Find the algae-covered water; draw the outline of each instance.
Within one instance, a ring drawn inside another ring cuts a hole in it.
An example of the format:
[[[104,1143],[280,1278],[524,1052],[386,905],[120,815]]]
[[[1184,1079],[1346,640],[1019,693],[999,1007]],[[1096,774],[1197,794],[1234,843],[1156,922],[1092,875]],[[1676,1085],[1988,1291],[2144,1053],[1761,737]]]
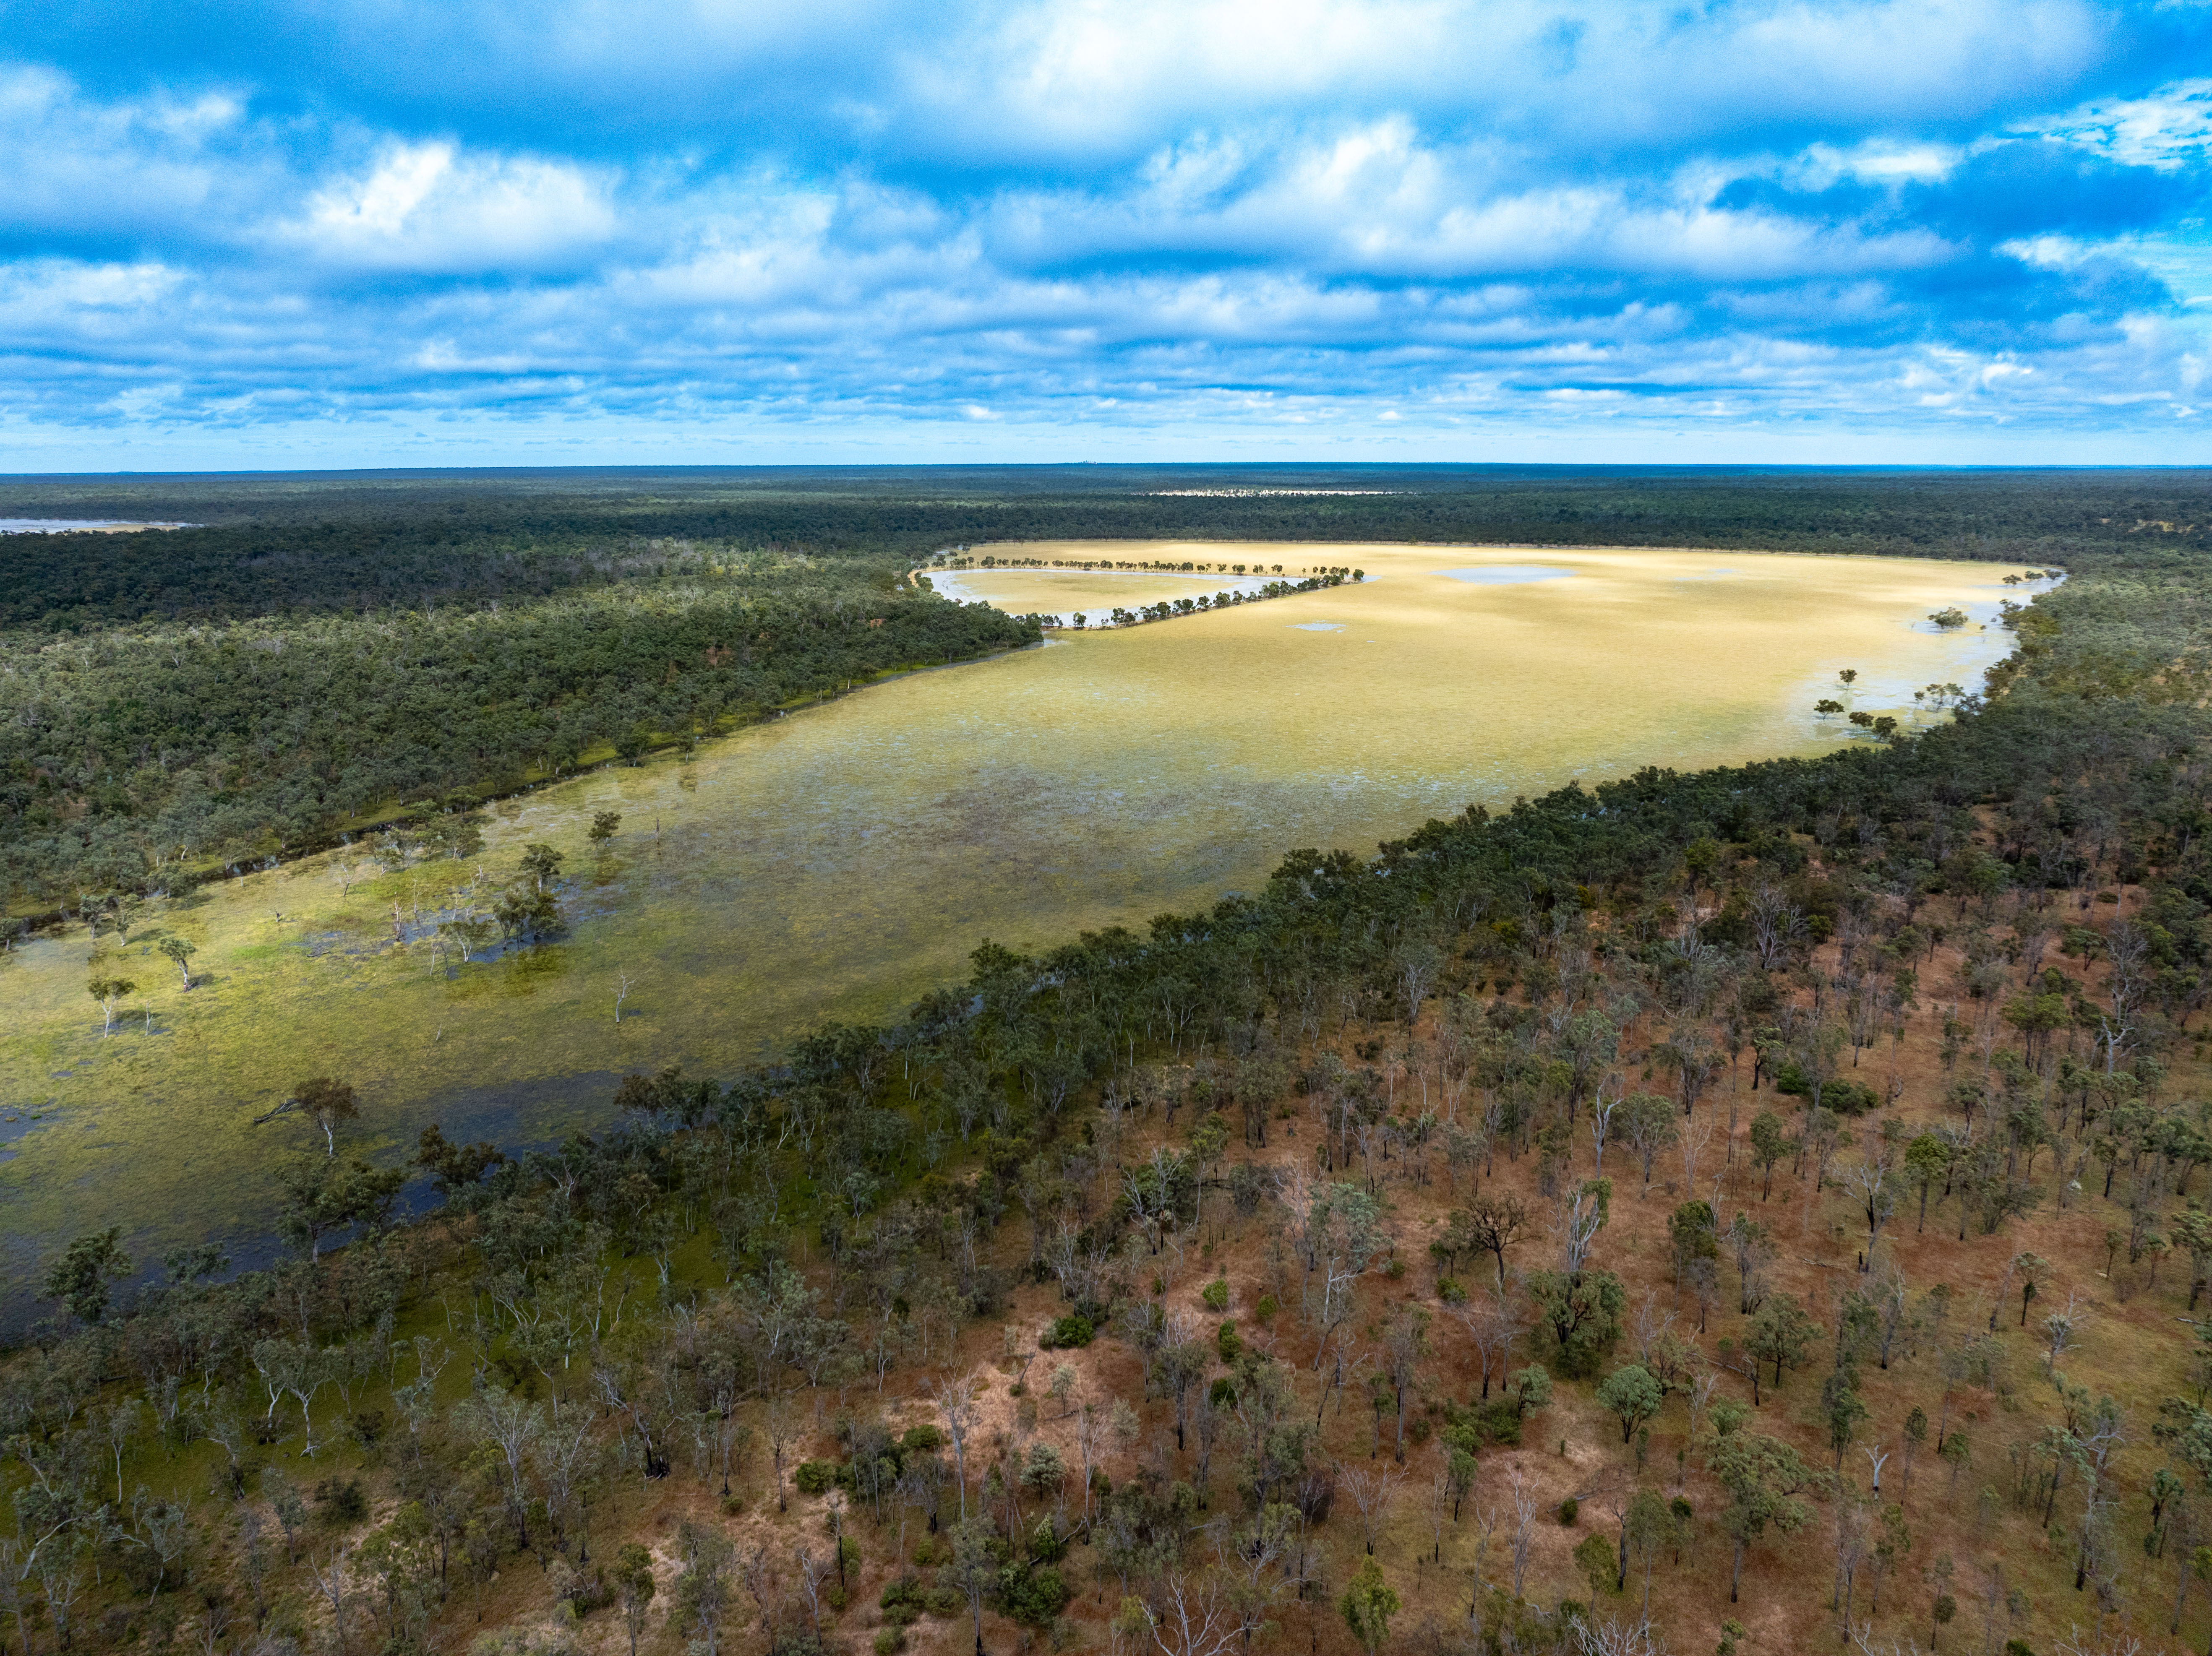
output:
[[[346,852],[228,882],[138,916],[123,952],[139,991],[111,1036],[85,989],[90,939],[80,927],[29,943],[0,973],[0,1243],[15,1284],[58,1236],[119,1222],[142,1258],[189,1236],[265,1233],[276,1168],[309,1148],[307,1128],[250,1123],[309,1073],[349,1077],[367,1104],[355,1145],[389,1155],[429,1123],[514,1145],[603,1118],[616,1077],[665,1062],[724,1072],[817,1020],[886,1016],[960,972],[981,938],[1027,949],[1257,887],[1285,851],[1303,846],[1370,848],[1432,816],[1656,763],[1687,767],[1820,749],[1851,737],[1811,711],[1820,695],[1911,718],[1913,687],[1948,680],[1972,688],[2010,641],[1992,623],[2004,569],[1936,561],[1610,550],[1238,545],[1033,549],[1035,555],[1359,565],[1367,583],[1117,631],[1061,634],[1039,650],[902,678],[708,745],[690,760],[604,770],[496,808],[481,866],[495,881],[538,840],[566,853],[571,932],[561,944],[453,972],[392,935],[471,877],[448,861],[386,875]],[[972,576],[985,595],[1014,610],[1060,609],[1024,593],[1054,577],[997,570]],[[205,982],[188,993],[153,944],[166,931],[192,941]],[[623,824],[603,855],[584,836],[593,812],[614,809]],[[1947,634],[1924,617],[1954,603],[1973,619]],[[1837,689],[1842,667],[1861,671],[1854,694]]]

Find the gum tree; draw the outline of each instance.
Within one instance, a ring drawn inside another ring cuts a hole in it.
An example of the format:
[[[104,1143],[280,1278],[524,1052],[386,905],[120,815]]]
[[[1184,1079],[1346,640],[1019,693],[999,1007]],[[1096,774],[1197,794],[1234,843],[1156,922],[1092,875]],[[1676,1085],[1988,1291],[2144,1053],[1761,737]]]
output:
[[[1725,1432],[1714,1442],[1708,1458],[1709,1469],[1729,1497],[1718,1521],[1733,1545],[1729,1602],[1738,1602],[1742,1564],[1749,1546],[1764,1537],[1771,1526],[1778,1534],[1793,1534],[1809,1522],[1810,1512],[1795,1495],[1816,1483],[1820,1475],[1802,1460],[1793,1447],[1773,1438],[1739,1429]]]

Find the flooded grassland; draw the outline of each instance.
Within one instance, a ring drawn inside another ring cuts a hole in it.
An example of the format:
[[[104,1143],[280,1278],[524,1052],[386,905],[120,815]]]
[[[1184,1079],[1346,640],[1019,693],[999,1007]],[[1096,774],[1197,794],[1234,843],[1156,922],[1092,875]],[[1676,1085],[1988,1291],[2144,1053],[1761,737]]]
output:
[[[1041,649],[902,678],[707,745],[690,759],[605,769],[495,808],[479,864],[433,861],[389,873],[349,850],[230,881],[138,914],[120,954],[137,986],[111,1034],[85,987],[91,940],[81,928],[33,941],[0,971],[0,1249],[15,1282],[55,1236],[122,1222],[141,1256],[186,1237],[264,1233],[278,1167],[309,1146],[292,1119],[250,1125],[307,1074],[348,1077],[366,1102],[354,1148],[392,1155],[434,1119],[453,1134],[538,1143],[604,1116],[614,1077],[650,1065],[726,1071],[813,1021],[885,1016],[959,972],[980,938],[1028,948],[1258,886],[1283,852],[1297,846],[1369,847],[1433,816],[1657,763],[1689,767],[1824,749],[1858,736],[1812,711],[1820,695],[1914,722],[1913,688],[1948,680],[1972,688],[2008,642],[1993,623],[2004,568],[1933,561],[1604,550],[1238,545],[1035,549],[1020,553],[1361,566],[1366,583],[1115,631],[1060,634]],[[475,876],[501,883],[534,841],[563,852],[565,939],[493,960],[435,959],[418,933]],[[963,580],[1012,610],[1062,609],[1035,596],[1054,576],[976,570]],[[168,933],[194,944],[195,989],[155,949]],[[593,812],[614,810],[623,824],[603,850],[586,840]],[[1948,632],[1924,617],[1955,604],[1972,619]]]

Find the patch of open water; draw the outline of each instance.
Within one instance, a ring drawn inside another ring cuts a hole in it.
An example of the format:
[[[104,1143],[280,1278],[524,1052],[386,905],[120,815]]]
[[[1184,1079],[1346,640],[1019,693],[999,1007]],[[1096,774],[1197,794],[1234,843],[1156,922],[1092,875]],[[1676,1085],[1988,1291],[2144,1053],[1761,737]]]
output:
[[[119,531],[195,527],[198,525],[180,523],[118,520],[88,520],[57,519],[0,518],[0,534],[27,533],[57,533],[93,531]]]
[[[1571,569],[1550,566],[1502,564],[1434,571],[1437,575],[1473,585],[1516,585],[1573,578],[1579,573]]]

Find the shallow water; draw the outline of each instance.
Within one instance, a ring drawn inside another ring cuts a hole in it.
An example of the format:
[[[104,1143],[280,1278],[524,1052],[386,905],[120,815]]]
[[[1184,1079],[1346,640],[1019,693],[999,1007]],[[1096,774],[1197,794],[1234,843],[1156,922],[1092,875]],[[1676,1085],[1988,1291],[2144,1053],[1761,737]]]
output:
[[[92,520],[0,518],[0,534],[20,533],[57,533],[79,531],[123,531],[190,527],[194,525],[165,522],[161,523],[118,520]]]
[[[1572,578],[1577,573],[1572,569],[1536,565],[1498,565],[1492,566],[1439,570],[1432,573],[1448,579],[1476,585],[1515,585]]]
[[[1116,606],[1133,611],[1158,602],[1233,593],[1248,597],[1259,591],[1273,575],[1238,575],[1225,573],[1186,573],[1163,571],[1056,570],[1004,570],[996,568],[933,572],[927,577],[940,595],[962,602],[982,601],[1012,614],[1041,614],[1054,618],[1048,624],[1073,627],[1079,614],[1092,626],[1104,626]]]
[[[130,1017],[106,1039],[84,986],[88,941],[80,928],[28,945],[1,972],[0,1113],[56,1111],[13,1138],[0,1172],[0,1245],[23,1271],[44,1239],[112,1222],[135,1228],[140,1254],[213,1229],[250,1240],[265,1223],[275,1165],[309,1147],[290,1121],[248,1125],[307,1073],[344,1075],[368,1101],[357,1146],[391,1153],[433,1120],[507,1142],[540,1141],[603,1114],[606,1077],[670,1061],[723,1073],[821,1018],[892,1016],[926,988],[955,979],[981,938],[1028,949],[1256,887],[1294,846],[1369,848],[1435,816],[1656,763],[1690,767],[1832,747],[1850,729],[1811,713],[1822,695],[1913,721],[1910,689],[1934,680],[1978,685],[2010,638],[1993,627],[2003,569],[1936,561],[1545,549],[1573,579],[1496,585],[1441,572],[1525,561],[1526,549],[1218,548],[1223,561],[1358,563],[1370,582],[1112,632],[1085,632],[999,659],[913,675],[708,745],[691,761],[604,770],[497,808],[483,867],[502,879],[531,840],[565,852],[574,929],[562,944],[450,972],[390,939],[469,881],[452,862],[379,876],[345,852],[226,883],[139,921],[123,952],[154,1022]],[[204,984],[188,993],[152,945],[164,930],[192,940]],[[604,855],[584,839],[593,811],[619,810],[623,830]],[[1932,629],[1926,613],[1956,602],[1975,619],[1959,633]],[[1023,572],[1002,572],[1000,589],[1018,603]],[[623,974],[633,983],[617,1025],[613,999]],[[1837,688],[1843,666],[1862,672],[1855,695]]]

